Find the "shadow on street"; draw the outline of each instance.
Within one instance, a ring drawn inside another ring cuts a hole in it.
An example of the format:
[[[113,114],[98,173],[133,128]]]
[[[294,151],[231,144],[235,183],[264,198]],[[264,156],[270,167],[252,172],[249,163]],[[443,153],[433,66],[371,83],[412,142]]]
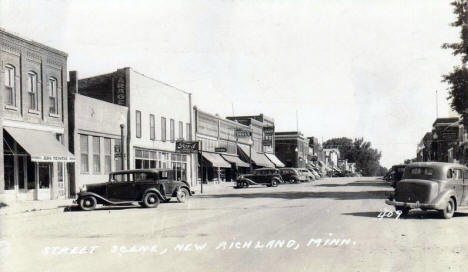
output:
[[[381,181],[376,181],[372,182],[366,181],[354,181],[356,182],[346,183],[339,183],[325,184],[315,185],[318,187],[333,187],[352,186],[374,186],[391,187],[389,184]]]
[[[339,200],[347,200],[370,199],[386,199],[389,192],[388,190],[380,190],[378,191],[369,191],[347,192],[306,192],[302,191],[284,192],[268,192],[258,193],[232,194],[206,195],[201,195],[196,197],[206,199],[225,198],[271,198],[294,199],[321,198],[327,198]]]

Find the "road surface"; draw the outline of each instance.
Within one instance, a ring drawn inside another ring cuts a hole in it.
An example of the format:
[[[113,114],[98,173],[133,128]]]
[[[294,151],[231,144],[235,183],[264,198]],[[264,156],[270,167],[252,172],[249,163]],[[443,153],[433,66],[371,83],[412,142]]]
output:
[[[333,178],[311,183],[281,185],[275,188],[255,187],[244,189],[229,188],[210,195],[199,195],[182,204],[174,202],[159,205],[155,210],[137,207],[104,207],[93,212],[69,211],[61,209],[0,216],[0,271],[62,272],[67,271],[287,271],[468,271],[468,214],[458,213],[450,220],[439,219],[438,213],[415,211],[405,218],[397,218],[396,214],[382,216],[384,211],[395,211],[384,203],[386,194],[393,189],[380,180],[368,178]]]

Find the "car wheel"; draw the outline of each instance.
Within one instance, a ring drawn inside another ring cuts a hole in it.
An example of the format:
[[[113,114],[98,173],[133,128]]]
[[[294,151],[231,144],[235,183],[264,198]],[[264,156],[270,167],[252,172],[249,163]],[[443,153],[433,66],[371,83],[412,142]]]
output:
[[[242,184],[243,189],[244,188],[248,188],[249,186],[249,184],[248,183],[244,181]]]
[[[189,194],[188,190],[186,188],[182,188],[178,190],[177,195],[177,199],[179,203],[185,203],[188,199],[190,195]]]
[[[448,201],[446,206],[444,210],[441,211],[441,216],[442,214],[443,218],[448,219],[452,218],[454,214],[455,210],[455,203],[452,197]]]
[[[160,200],[157,194],[153,192],[149,192],[145,194],[143,198],[143,205],[147,208],[156,208],[158,205],[160,201]]]
[[[410,208],[408,207],[398,207],[397,205],[396,210],[396,211],[400,211],[402,216],[407,216],[409,214]]]
[[[97,202],[96,198],[92,196],[84,196],[86,197],[82,197],[79,202],[80,208],[85,211],[90,211],[94,209],[95,209]]]
[[[276,187],[277,185],[278,184],[276,179],[274,179],[271,181],[271,185],[269,186],[273,187]]]

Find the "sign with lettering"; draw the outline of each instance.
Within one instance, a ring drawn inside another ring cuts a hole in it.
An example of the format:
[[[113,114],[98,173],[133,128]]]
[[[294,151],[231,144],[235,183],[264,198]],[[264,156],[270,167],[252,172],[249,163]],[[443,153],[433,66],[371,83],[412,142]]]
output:
[[[251,136],[251,132],[246,130],[238,129],[236,129],[235,134],[236,132],[236,137],[249,137]]]
[[[125,106],[126,104],[126,85],[125,72],[119,71],[117,73],[116,71],[114,78],[113,77],[114,89],[114,100],[116,104]]]
[[[227,152],[227,148],[223,147],[217,147],[216,149],[215,147],[215,152],[221,152],[219,153]]]
[[[176,141],[175,146],[175,148],[176,152],[185,153],[191,153],[198,152],[199,148],[199,142],[197,141]]]
[[[45,155],[43,156],[31,156],[31,161],[36,162],[75,162],[75,158],[74,157],[64,156],[51,156]]]

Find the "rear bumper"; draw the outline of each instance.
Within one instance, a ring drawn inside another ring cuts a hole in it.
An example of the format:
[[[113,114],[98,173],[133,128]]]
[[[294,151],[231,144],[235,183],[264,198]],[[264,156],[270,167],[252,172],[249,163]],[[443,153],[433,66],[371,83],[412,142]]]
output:
[[[417,202],[402,202],[391,200],[386,200],[385,203],[389,205],[401,207],[406,207],[414,209],[419,208],[429,209],[433,209],[440,210],[444,208],[439,206],[440,205],[433,204],[429,204]]]

